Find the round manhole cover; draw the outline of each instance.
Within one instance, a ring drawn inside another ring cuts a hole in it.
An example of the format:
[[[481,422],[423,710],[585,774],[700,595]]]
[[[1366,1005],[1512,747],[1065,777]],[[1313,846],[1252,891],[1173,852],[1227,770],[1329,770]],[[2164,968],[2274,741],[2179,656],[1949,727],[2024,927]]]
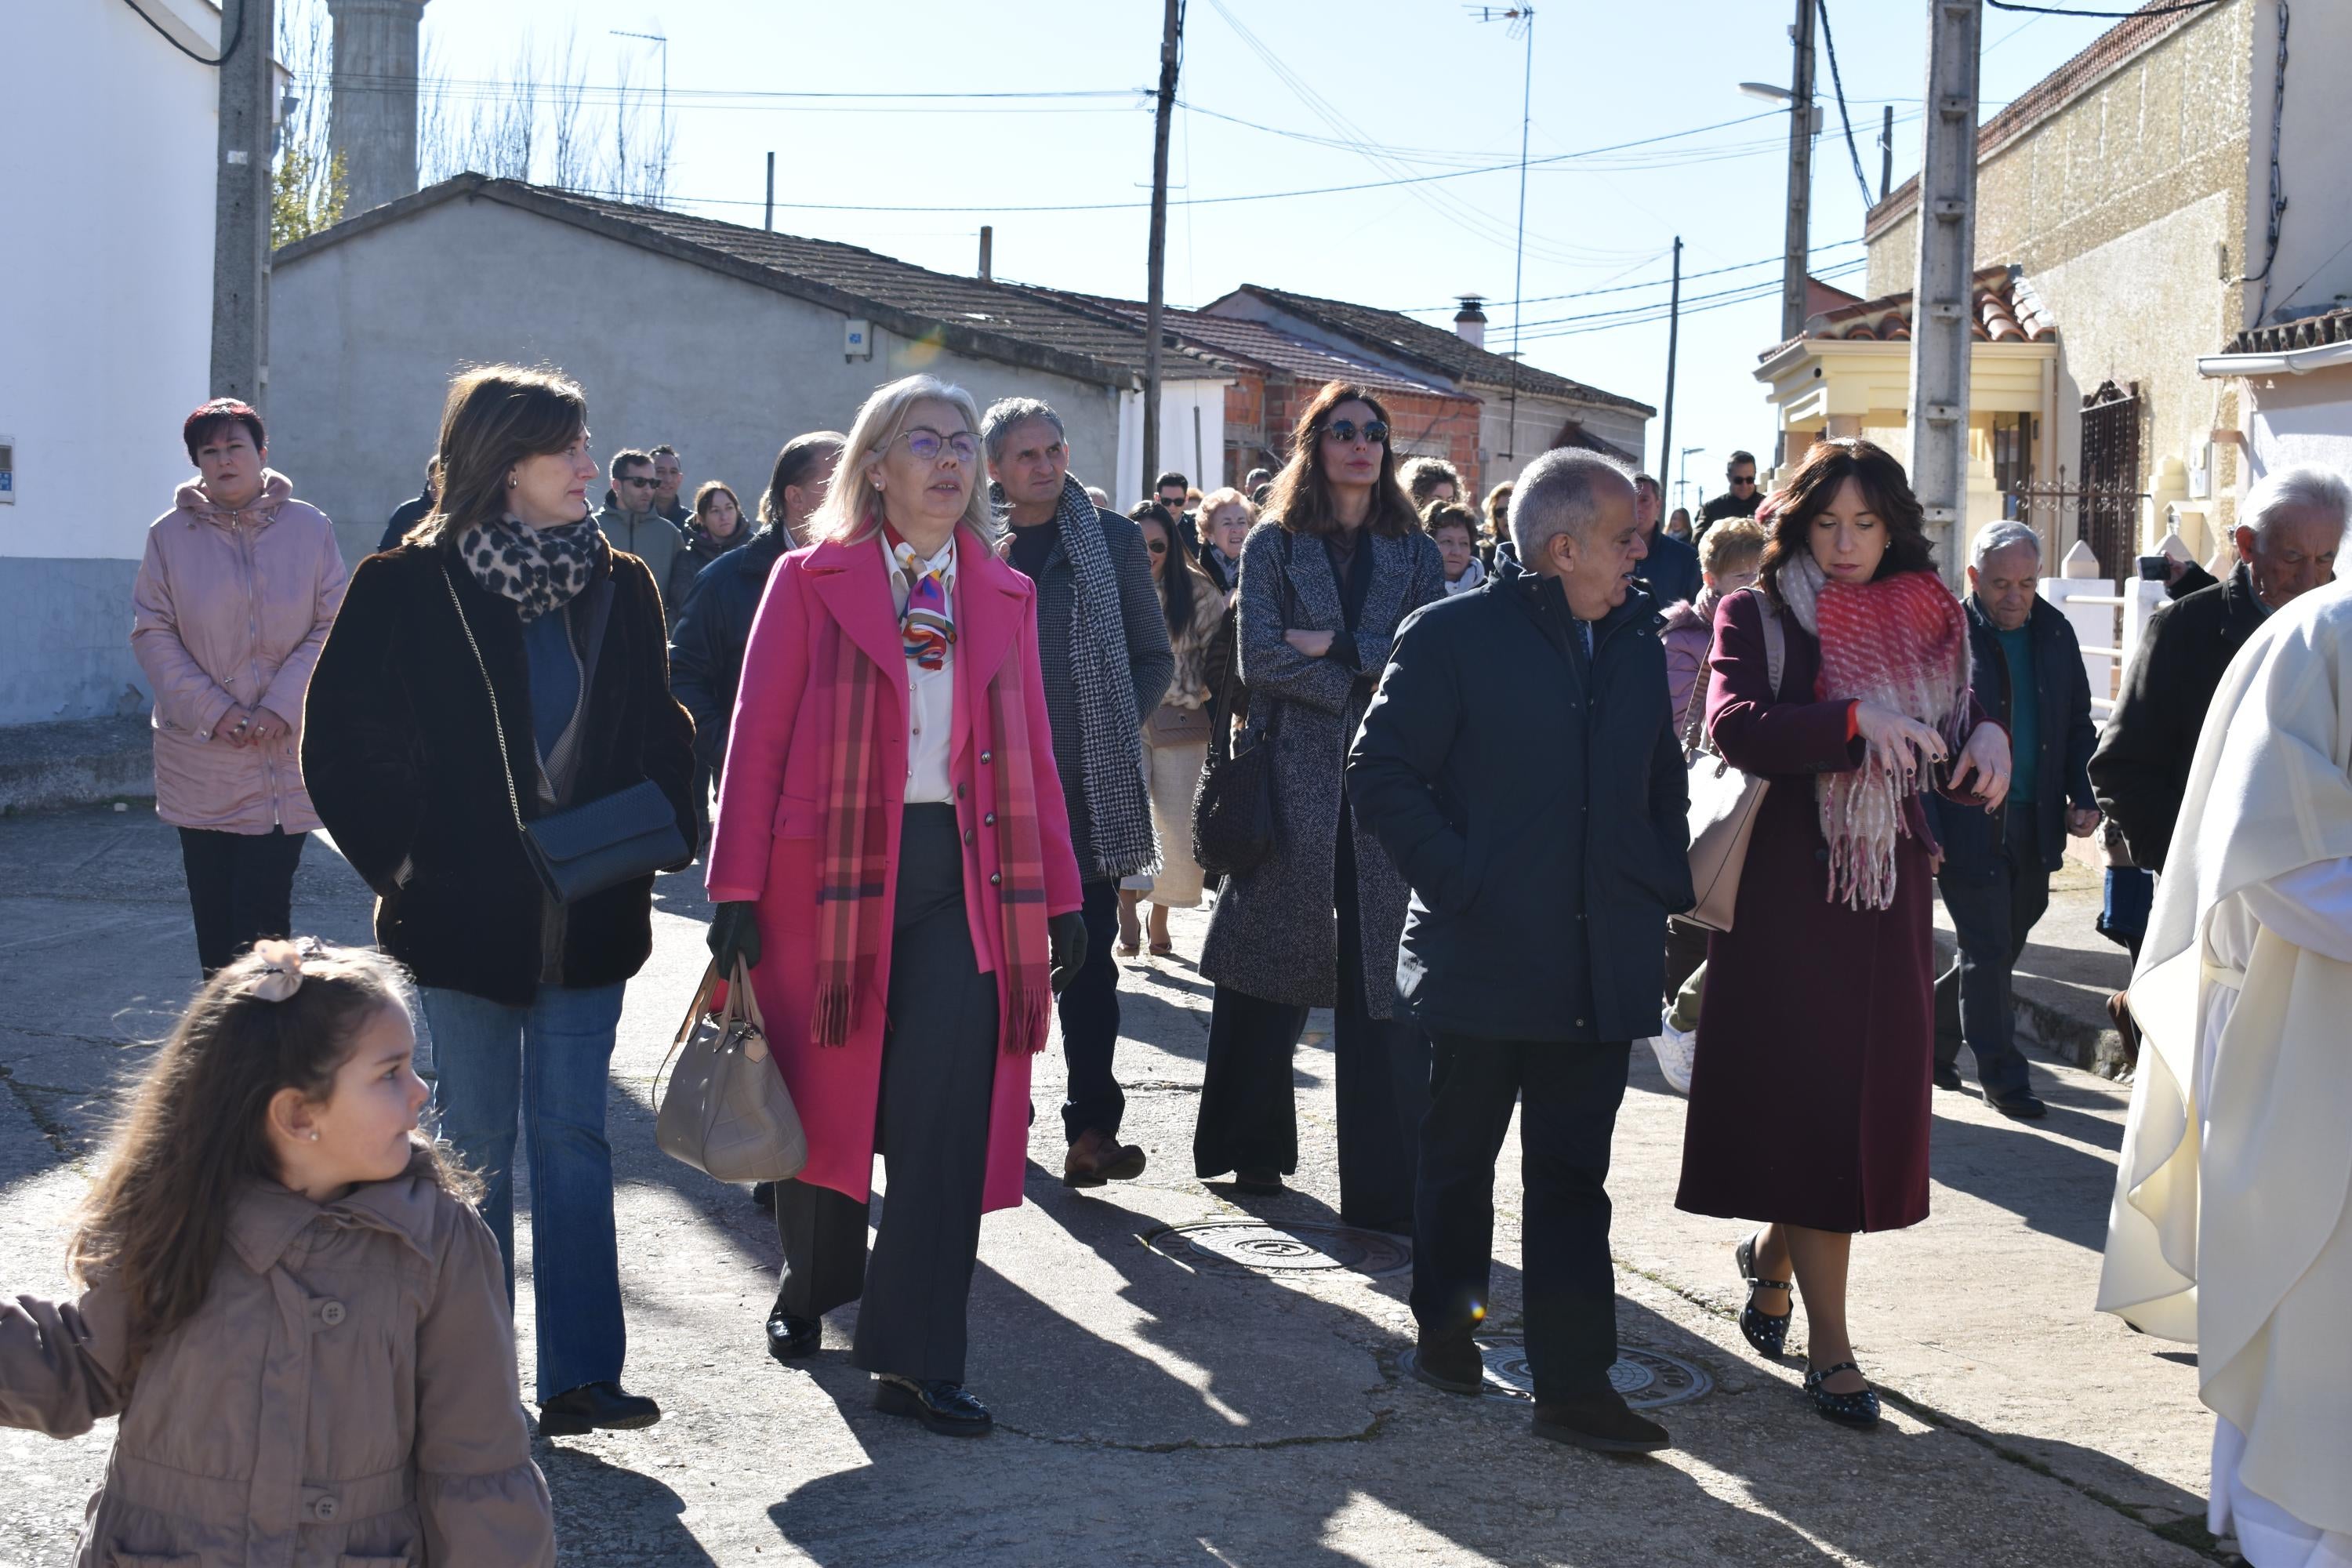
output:
[[[1224,1268],[1256,1272],[1308,1272],[1342,1270],[1370,1276],[1389,1275],[1411,1267],[1411,1244],[1402,1237],[1351,1227],[1306,1223],[1277,1224],[1249,1220],[1200,1222],[1170,1227],[1150,1237],[1151,1247],[1168,1256],[1204,1260]]]
[[[1610,1370],[1610,1384],[1633,1409],[1649,1409],[1686,1402],[1712,1391],[1712,1375],[1696,1364],[1644,1346],[1621,1343],[1619,1358]],[[1491,1399],[1533,1402],[1533,1379],[1523,1342],[1516,1340],[1478,1341],[1485,1366],[1485,1394]],[[1403,1356],[1408,1372],[1413,1352],[1408,1350]]]

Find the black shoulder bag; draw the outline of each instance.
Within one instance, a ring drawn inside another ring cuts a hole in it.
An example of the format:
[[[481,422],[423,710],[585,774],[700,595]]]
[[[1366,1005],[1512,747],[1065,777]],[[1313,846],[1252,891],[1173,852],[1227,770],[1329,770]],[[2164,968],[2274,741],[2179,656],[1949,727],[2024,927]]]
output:
[[[489,702],[511,814],[527,858],[551,899],[566,906],[620,884],[688,861],[689,852],[669,798],[650,779],[604,796],[526,822],[521,816],[497,694],[446,563],[441,569],[453,607],[480,673]],[[600,625],[583,668],[583,681],[593,683],[595,647],[602,640]]]
[[[1192,827],[1194,858],[1206,872],[1222,877],[1249,874],[1266,859],[1275,846],[1276,820],[1273,747],[1278,731],[1282,705],[1270,698],[1265,726],[1255,743],[1237,753],[1233,747],[1231,718],[1240,661],[1237,647],[1212,704],[1210,746],[1194,802]],[[1287,631],[1293,536],[1285,529],[1280,537],[1284,571],[1281,587]],[[1238,645],[1238,599],[1235,611]]]

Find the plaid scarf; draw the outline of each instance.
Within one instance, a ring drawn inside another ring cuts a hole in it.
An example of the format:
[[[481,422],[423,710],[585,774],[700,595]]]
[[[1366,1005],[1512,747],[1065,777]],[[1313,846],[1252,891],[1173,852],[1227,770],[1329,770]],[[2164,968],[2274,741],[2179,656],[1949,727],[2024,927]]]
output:
[[[1790,612],[1820,641],[1822,660],[1815,695],[1822,700],[1857,700],[1890,708],[1940,731],[1957,752],[1963,741],[1970,682],[1970,646],[1965,610],[1933,572],[1906,572],[1862,584],[1831,583],[1810,554],[1801,554],[1781,566],[1775,584]],[[1816,775],[1817,802],[1831,863],[1827,897],[1854,909],[1886,909],[1895,889],[1895,839],[1906,829],[1906,796],[1929,788],[1932,779],[1919,778],[1905,790],[1897,761],[1873,745],[1861,768]]]
[[[881,755],[879,671],[837,623],[818,641],[816,679],[834,697],[834,717],[824,775],[829,780],[820,841],[818,974],[810,1033],[818,1046],[843,1047],[851,1037],[858,998],[872,995],[887,889],[887,829],[877,759]],[[996,891],[1004,963],[998,974],[1005,1003],[1002,1047],[1007,1055],[1034,1054],[1045,1046],[1051,996],[1044,868],[1021,660],[1006,659],[988,684],[985,700],[991,734],[974,741],[996,781],[993,814],[998,862]]]

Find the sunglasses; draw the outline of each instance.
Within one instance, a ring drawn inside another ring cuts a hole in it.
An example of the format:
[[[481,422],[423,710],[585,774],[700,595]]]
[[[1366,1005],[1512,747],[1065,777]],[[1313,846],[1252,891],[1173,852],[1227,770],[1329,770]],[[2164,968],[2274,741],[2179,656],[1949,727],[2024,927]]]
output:
[[[1756,477],[1752,474],[1748,475],[1734,475],[1729,477],[1729,483],[1735,486],[1753,486],[1756,482]]]
[[[1151,553],[1156,555],[1167,553],[1168,544],[1164,540],[1153,539],[1147,542],[1146,548]]]
[[[1385,445],[1390,433],[1389,426],[1384,421],[1376,419],[1366,422],[1360,428],[1351,419],[1338,419],[1326,426],[1325,437],[1345,444],[1353,444],[1360,435],[1365,443],[1376,446]]]
[[[657,487],[657,480],[652,478],[638,476],[626,476],[615,480],[616,484],[651,489]]]
[[[944,449],[951,452],[960,461],[969,464],[975,460],[979,450],[976,437],[969,431],[960,431],[947,437],[926,427],[919,427],[902,433],[898,438],[907,442],[910,454],[919,461],[934,461]]]

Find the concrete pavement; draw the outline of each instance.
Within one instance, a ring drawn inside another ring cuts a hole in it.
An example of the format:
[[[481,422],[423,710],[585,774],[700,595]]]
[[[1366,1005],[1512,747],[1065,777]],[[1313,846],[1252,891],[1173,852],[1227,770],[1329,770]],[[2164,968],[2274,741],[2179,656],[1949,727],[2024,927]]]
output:
[[[1029,1204],[989,1216],[971,1309],[973,1384],[1003,1429],[984,1443],[955,1444],[875,1414],[866,1377],[846,1364],[854,1310],[828,1321],[825,1351],[793,1371],[763,1354],[777,1246],[765,1215],[661,1155],[652,1142],[649,1079],[701,966],[694,878],[664,879],[654,960],[632,988],[615,1063],[611,1116],[631,1337],[629,1384],[665,1405],[658,1427],[541,1445],[567,1563],[2194,1563],[2216,1555],[2201,1527],[2208,1421],[2171,1348],[2089,1312],[2126,1094],[2117,1085],[2035,1057],[2046,1122],[2013,1125],[1963,1096],[1938,1095],[1934,1215],[1915,1230],[1864,1239],[1855,1249],[1853,1323],[1861,1360],[1889,1397],[1880,1432],[1858,1436],[1813,1415],[1792,1369],[1759,1363],[1738,1336],[1731,1226],[1672,1209],[1683,1110],[1638,1057],[1614,1148],[1622,1336],[1651,1360],[1652,1394],[1696,1378],[1712,1386],[1659,1412],[1679,1446],[1655,1460],[1607,1460],[1535,1442],[1524,1404],[1441,1395],[1403,1375],[1406,1275],[1393,1243],[1334,1236],[1333,1095],[1326,1020],[1297,1059],[1303,1166],[1295,1192],[1245,1200],[1191,1177],[1190,1138],[1205,1048],[1208,988],[1184,962],[1128,965],[1123,1079],[1129,1136],[1152,1153],[1140,1180],[1086,1194],[1062,1188],[1057,1048],[1038,1058]],[[151,816],[81,811],[0,821],[0,1289],[57,1292],[68,1210],[122,1078],[136,1071],[194,982],[194,961],[173,838]],[[0,1565],[65,1563],[109,1433],[68,1444],[0,1432]],[[304,928],[349,941],[365,935],[364,889],[316,840],[297,886]],[[1493,1364],[1507,1373],[1519,1306],[1516,1143],[1499,1173]],[[1262,1220],[1257,1268],[1173,1226]],[[1181,954],[1198,952],[1202,916],[1179,916]]]

